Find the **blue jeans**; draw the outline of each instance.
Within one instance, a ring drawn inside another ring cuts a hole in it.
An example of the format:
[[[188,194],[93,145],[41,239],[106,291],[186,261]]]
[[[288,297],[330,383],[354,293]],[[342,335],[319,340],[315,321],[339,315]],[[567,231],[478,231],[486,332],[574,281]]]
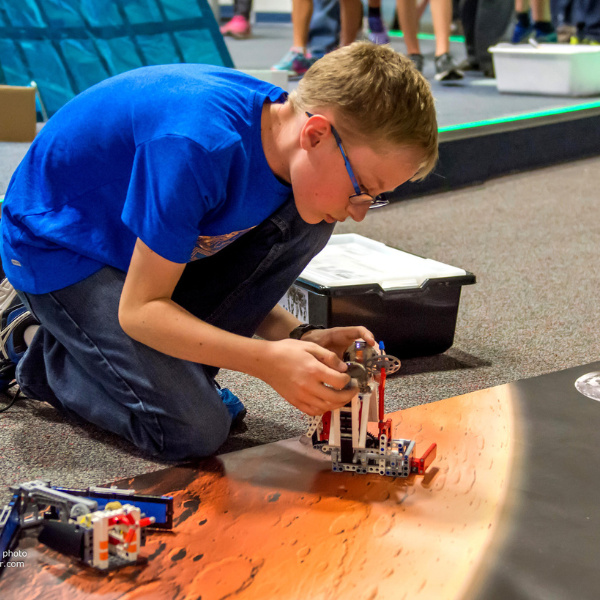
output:
[[[339,44],[340,22],[340,17],[339,0],[313,0],[313,13],[310,24],[308,45],[313,56],[320,58],[327,53],[336,49]]]
[[[477,63],[482,70],[492,66],[492,55],[487,51],[489,47],[498,43],[508,27],[514,11],[514,0],[461,0],[460,9],[464,30],[467,55],[472,62]]]
[[[582,38],[586,38],[600,42],[600,0],[575,0],[573,3],[573,9],[572,14],[573,22],[577,24],[578,28],[578,35]]]
[[[214,380],[218,369],[168,356],[134,340],[124,333],[118,322],[118,306],[126,274],[111,267],[106,267],[84,280],[55,292],[39,295],[19,293],[42,325],[17,368],[17,379],[25,396],[45,401],[70,414],[124,437],[143,450],[163,459],[180,460],[208,455],[216,451],[228,436],[231,418],[218,393]],[[214,255],[188,264],[173,294],[173,300],[196,316],[222,329],[244,336],[251,336],[315,254],[323,248],[332,233],[333,226],[324,222],[313,226],[305,223],[298,214],[294,201],[290,200],[260,225]]]

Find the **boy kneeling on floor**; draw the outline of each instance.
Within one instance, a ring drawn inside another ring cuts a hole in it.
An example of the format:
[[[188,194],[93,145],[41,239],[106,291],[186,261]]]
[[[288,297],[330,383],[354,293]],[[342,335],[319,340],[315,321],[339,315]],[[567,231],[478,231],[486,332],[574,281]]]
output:
[[[356,391],[342,390],[349,380],[341,353],[356,338],[376,343],[365,327],[318,329],[305,326],[276,304],[315,254],[324,247],[337,221],[364,219],[368,209],[387,203],[378,195],[429,173],[437,159],[437,123],[429,86],[409,60],[385,46],[357,43],[329,54],[315,64],[292,94],[233,70],[197,64],[180,64],[140,68],[104,81],[71,100],[43,128],[11,179],[3,207],[1,256],[7,278],[41,326],[15,369],[21,392],[117,434],[157,457],[176,460],[213,454],[226,439],[233,419],[243,414],[242,402],[214,382],[219,367],[240,371],[263,380],[292,405],[312,416],[346,405]]]

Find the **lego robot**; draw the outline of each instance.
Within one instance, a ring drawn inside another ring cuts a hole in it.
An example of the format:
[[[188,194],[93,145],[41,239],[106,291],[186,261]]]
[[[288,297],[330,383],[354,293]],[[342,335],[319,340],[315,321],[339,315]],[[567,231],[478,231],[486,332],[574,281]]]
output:
[[[396,357],[385,354],[383,342],[378,351],[363,341],[356,341],[347,350],[344,357],[351,378],[358,386],[358,393],[352,401],[342,408],[326,413],[322,416],[312,417],[309,429],[301,441],[307,443],[331,456],[332,470],[337,472],[350,471],[361,474],[374,473],[384,476],[399,477],[408,477],[411,473],[424,474],[436,457],[437,445],[433,443],[421,458],[415,458],[415,442],[407,439],[393,439],[391,430],[392,420],[385,420],[384,395],[386,377],[398,371],[401,363]],[[368,432],[368,423],[378,423],[378,436]],[[380,376],[379,385],[375,379],[377,372]]]
[[[149,526],[164,529],[172,529],[173,498],[168,496],[147,496],[137,495],[131,490],[121,490],[114,488],[89,488],[85,490],[75,490],[53,487],[46,481],[37,480],[10,487],[14,497],[0,515],[0,556],[8,556],[17,545],[22,530],[36,527],[40,529],[38,540],[53,549],[76,558],[91,567],[104,572],[124,566],[138,563],[140,547],[145,544],[145,528]],[[142,509],[155,514],[148,516],[142,513]]]

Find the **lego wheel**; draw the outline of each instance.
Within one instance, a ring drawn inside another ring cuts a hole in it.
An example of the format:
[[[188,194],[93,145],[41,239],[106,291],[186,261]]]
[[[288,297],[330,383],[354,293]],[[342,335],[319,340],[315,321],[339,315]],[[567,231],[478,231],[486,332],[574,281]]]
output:
[[[388,376],[395,373],[400,369],[401,364],[399,359],[391,355],[383,354],[385,355],[376,356],[365,361],[364,365],[369,374],[373,374],[380,371],[382,368],[385,369],[387,377]]]
[[[77,517],[83,516],[91,513],[89,507],[82,503],[78,503],[73,505],[70,512],[70,519],[77,519]]]

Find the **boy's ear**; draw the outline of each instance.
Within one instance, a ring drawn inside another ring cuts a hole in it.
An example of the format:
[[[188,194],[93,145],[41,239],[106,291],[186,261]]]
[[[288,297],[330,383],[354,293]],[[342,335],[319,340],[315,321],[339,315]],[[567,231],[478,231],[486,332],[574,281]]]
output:
[[[331,124],[323,115],[313,115],[305,124],[301,131],[301,147],[305,150],[316,148],[331,135]]]

